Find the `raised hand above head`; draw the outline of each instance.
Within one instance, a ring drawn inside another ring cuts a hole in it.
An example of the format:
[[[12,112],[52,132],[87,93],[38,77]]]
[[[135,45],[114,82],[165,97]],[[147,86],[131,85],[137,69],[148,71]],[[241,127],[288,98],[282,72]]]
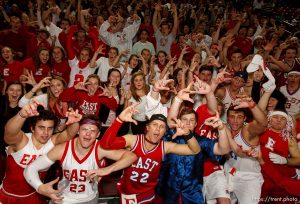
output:
[[[66,125],[69,125],[80,121],[82,117],[81,113],[80,115],[78,111],[79,110],[74,111],[73,108],[69,108],[67,112],[66,113],[67,120]]]
[[[205,82],[201,81],[197,76],[194,76],[195,80],[194,84],[193,88],[194,86],[194,91],[189,92],[192,94],[205,94],[210,93],[212,89],[211,89],[210,85],[209,85]]]
[[[39,114],[38,110],[38,106],[43,106],[44,108],[44,105],[35,99],[32,99],[29,103],[24,106],[23,107],[19,112],[19,114],[22,118],[26,118],[36,116],[40,115]]]
[[[227,65],[223,70],[218,73],[216,78],[213,78],[212,81],[213,83],[218,84],[222,83],[226,81],[231,81],[232,78],[228,77],[227,77],[224,75],[230,76],[230,74],[231,73],[227,72]]]
[[[137,109],[135,108],[141,103],[135,103],[131,105],[122,111],[121,114],[117,117],[122,121],[127,122],[131,122],[135,124],[136,125],[137,125],[137,121],[132,118],[132,115],[138,113]]]
[[[170,90],[170,89],[167,85],[172,82],[174,82],[174,80],[172,79],[167,79],[168,75],[165,75],[164,78],[155,82],[153,87],[153,91],[157,92],[166,90]]]
[[[178,92],[177,97],[181,99],[187,101],[191,101],[189,102],[194,103],[193,99],[190,98],[191,91],[191,87],[192,87],[194,83],[193,82],[189,84],[188,87],[183,89]]]
[[[246,95],[238,95],[233,104],[234,105],[234,109],[245,108],[253,108],[256,104],[251,97],[250,97]]]
[[[216,116],[211,117],[206,119],[204,123],[206,125],[210,126],[214,128],[223,129],[224,127],[224,125],[221,119],[220,118],[219,114],[216,110]]]

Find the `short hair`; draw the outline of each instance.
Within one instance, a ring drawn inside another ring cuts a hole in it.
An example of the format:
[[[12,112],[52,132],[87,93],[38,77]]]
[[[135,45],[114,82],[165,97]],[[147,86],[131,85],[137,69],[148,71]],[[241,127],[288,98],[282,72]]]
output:
[[[56,115],[51,111],[49,110],[45,110],[43,106],[38,106],[37,110],[39,114],[39,115],[29,118],[30,127],[32,128],[36,128],[35,127],[37,123],[37,122],[42,121],[47,121],[49,120],[54,122],[54,130],[55,128],[56,127],[58,123],[58,119]]]
[[[194,114],[197,122],[198,118],[198,113],[197,115],[196,111],[189,107],[185,107],[180,111],[179,115],[179,119],[180,118],[185,115],[192,114]]]
[[[92,124],[98,127],[99,131],[101,130],[101,123],[98,116],[97,116],[93,114],[87,114],[83,116],[79,123],[80,126],[84,124]],[[87,122],[90,121],[91,121],[91,123]]]
[[[87,77],[86,81],[87,81],[91,78],[93,78],[97,79],[98,83],[99,86],[101,81],[98,75],[96,74],[91,74]]]

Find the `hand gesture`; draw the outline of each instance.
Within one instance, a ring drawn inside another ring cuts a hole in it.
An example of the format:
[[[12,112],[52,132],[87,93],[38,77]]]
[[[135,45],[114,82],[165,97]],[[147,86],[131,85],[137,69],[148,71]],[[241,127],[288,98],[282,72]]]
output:
[[[226,39],[224,47],[228,47],[227,48],[231,46],[235,43],[235,41],[233,37],[230,37]]]
[[[37,111],[37,107],[41,105],[43,106],[44,105],[35,99],[32,99],[30,103],[25,105],[19,112],[19,115],[24,118],[32,117],[34,116],[38,116],[39,114],[38,109]]]
[[[103,55],[106,54],[104,52],[105,48],[103,44],[101,45],[100,45],[96,51],[95,52],[95,53]]]
[[[189,128],[184,125],[181,121],[181,120],[175,118],[173,119],[175,122],[174,126],[176,127],[176,132],[172,137],[172,139],[175,139],[177,136],[188,135],[190,132]]]
[[[75,85],[74,86],[75,89],[78,90],[82,90],[88,92],[88,88],[87,90],[86,86],[89,85],[89,82],[80,82]]]
[[[20,78],[21,83],[29,84],[33,86],[35,86],[37,83],[34,78],[32,71],[28,72],[30,71],[26,70],[26,73],[21,75]]]
[[[228,78],[224,76],[226,75],[230,75],[230,73],[226,71],[227,65],[224,69],[217,74],[217,77],[212,79],[212,82],[218,85],[218,84],[222,83],[226,81],[231,81],[232,78]]]
[[[183,56],[188,53],[189,53],[188,47],[189,46],[185,45],[182,50],[181,52],[181,56],[182,54]]]
[[[209,85],[206,83],[202,81],[196,76],[194,76],[194,77],[196,81],[194,84],[194,87],[195,91],[190,91],[191,94],[204,94],[204,95],[209,93],[210,91],[211,93],[211,89],[210,85]]]
[[[89,13],[91,9],[89,8],[90,9],[81,10],[80,13],[82,16],[91,18],[93,16]]]
[[[132,91],[129,90],[125,91],[125,100],[130,100],[130,99],[132,96],[131,92]]]
[[[161,3],[156,3],[155,6],[155,10],[158,12],[160,12],[162,8],[161,5]]]
[[[224,128],[224,125],[221,119],[220,118],[219,114],[216,110],[216,116],[211,117],[205,120],[204,124],[210,126],[214,128],[218,128],[220,130]]]
[[[245,108],[254,107],[252,106],[256,103],[252,100],[252,98],[246,95],[240,95],[235,99],[234,104],[234,109]]]
[[[161,91],[170,90],[170,89],[167,85],[175,80],[171,79],[167,79],[167,74],[163,79],[159,80],[154,83],[153,90],[157,91],[155,92]]]
[[[51,81],[49,81],[53,78],[51,77],[46,77],[42,79],[36,86],[40,89],[45,88],[43,87],[47,87],[51,85]]]
[[[193,82],[189,84],[187,88],[183,89],[178,92],[177,97],[181,99],[187,101],[191,101],[189,102],[194,103],[193,99],[190,98],[191,90],[191,88],[193,84]]]
[[[98,87],[102,89],[102,93],[98,95],[99,97],[104,96],[110,98],[112,97],[112,93],[111,92],[106,86],[105,84],[104,87],[100,86]]]
[[[122,50],[120,53],[120,56],[127,56],[130,52],[130,50],[128,49],[124,49],[126,50]]]
[[[139,104],[140,103],[136,103],[131,105],[130,106],[123,110],[119,116],[118,116],[122,121],[127,122],[131,122],[135,124],[136,125],[137,125],[137,121],[132,118],[132,115],[138,113],[137,109],[136,108]]]
[[[62,202],[63,198],[62,197],[58,197],[57,194],[61,193],[63,190],[64,189],[55,190],[53,187],[53,185],[59,181],[59,177],[57,178],[56,179],[45,184],[42,184],[37,190],[38,193],[48,197],[52,199],[51,200],[55,202],[56,203]]]
[[[69,108],[67,112],[66,113],[67,120],[66,125],[69,125],[80,121],[82,117],[81,113],[80,115],[77,108],[76,112],[75,110],[74,112],[73,108]]]
[[[169,57],[169,60],[166,66],[169,67],[173,66],[173,63],[174,65],[177,61],[177,59],[175,55],[172,59],[172,57]]]

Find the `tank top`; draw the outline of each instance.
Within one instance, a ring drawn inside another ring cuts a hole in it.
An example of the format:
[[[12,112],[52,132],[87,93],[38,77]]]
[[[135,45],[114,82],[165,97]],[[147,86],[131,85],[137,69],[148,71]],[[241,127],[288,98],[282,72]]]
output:
[[[23,172],[26,167],[35,160],[41,155],[47,154],[54,146],[54,145],[51,139],[47,140],[49,141],[39,149],[36,149],[32,141],[32,133],[25,133],[28,140],[27,144],[20,150],[12,153],[7,156],[6,163],[6,168],[5,177],[2,184],[2,189],[5,194],[10,195],[17,197],[26,197],[31,195],[35,193],[35,189],[30,186],[26,181],[23,175]],[[45,175],[43,173],[42,177]]]
[[[77,156],[75,150],[75,143],[76,137],[66,143],[64,152],[62,157],[60,161],[63,171],[63,177],[59,185],[65,182],[70,184],[66,187],[63,192],[62,197],[64,197],[63,202],[66,203],[75,203],[86,202],[91,200],[95,198],[98,192],[98,184],[92,180],[91,181],[84,175],[90,170],[101,168],[103,167],[105,163],[103,159],[101,162],[98,157],[97,150],[98,145],[99,145],[98,141],[94,142],[94,143],[85,157],[80,160]]]

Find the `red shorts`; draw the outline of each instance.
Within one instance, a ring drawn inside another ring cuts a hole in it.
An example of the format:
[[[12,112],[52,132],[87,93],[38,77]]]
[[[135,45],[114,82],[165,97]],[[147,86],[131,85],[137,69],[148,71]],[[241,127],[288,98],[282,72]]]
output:
[[[29,196],[23,197],[17,197],[10,195],[5,194],[3,191],[3,189],[0,189],[0,202],[4,204],[30,204],[45,204],[46,202],[43,196],[42,196],[36,192]]]

